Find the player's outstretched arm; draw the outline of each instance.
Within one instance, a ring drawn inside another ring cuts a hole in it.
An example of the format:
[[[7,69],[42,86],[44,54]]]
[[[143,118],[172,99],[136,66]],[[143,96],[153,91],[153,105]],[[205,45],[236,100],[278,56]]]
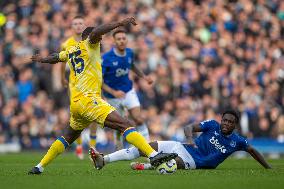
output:
[[[56,64],[56,63],[60,62],[59,55],[58,53],[54,53],[46,57],[41,57],[41,55],[40,54],[36,54],[31,57],[31,60],[35,62],[46,63],[52,64]]]
[[[199,124],[200,123],[194,123],[190,124],[184,127],[184,132],[187,139],[189,143],[190,144],[194,144],[193,141],[193,132],[202,132],[202,130]]]
[[[263,156],[255,149],[251,146],[248,146],[247,150],[246,151],[257,161],[265,168],[268,169],[272,168],[271,167],[265,160]]]
[[[102,35],[103,35],[118,27],[123,26],[125,26],[129,24],[136,25],[137,25],[135,18],[131,17],[118,22],[113,22],[106,24],[104,24],[94,28],[91,33],[90,32],[89,39],[90,43],[94,43],[93,44],[97,43],[102,39]]]

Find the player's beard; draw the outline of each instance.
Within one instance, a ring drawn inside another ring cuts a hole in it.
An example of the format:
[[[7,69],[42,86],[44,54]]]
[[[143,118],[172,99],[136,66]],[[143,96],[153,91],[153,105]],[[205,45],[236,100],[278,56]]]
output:
[[[126,45],[124,44],[120,45],[117,45],[117,49],[122,52],[125,51]]]

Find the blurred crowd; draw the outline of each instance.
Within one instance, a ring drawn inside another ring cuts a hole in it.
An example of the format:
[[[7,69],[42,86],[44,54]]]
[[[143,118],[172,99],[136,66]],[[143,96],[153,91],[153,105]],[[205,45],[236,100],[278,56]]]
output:
[[[143,108],[143,115],[149,127],[152,140],[165,139],[184,141],[183,127],[188,124],[206,119],[215,119],[220,120],[220,113],[229,108],[238,110],[241,114],[241,120],[238,130],[245,136],[249,138],[256,138],[263,137],[276,139],[284,143],[284,1],[278,0],[161,0],[116,0],[115,2],[107,0],[40,0],[36,1],[28,0],[10,0],[0,2],[0,139],[0,143],[19,142],[23,148],[47,148],[69,123],[69,105],[67,90],[61,85],[59,65],[50,65],[31,62],[30,57],[38,47],[42,55],[60,51],[60,44],[73,34],[70,27],[72,18],[78,14],[85,15],[87,26],[96,26],[100,24],[122,19],[129,16],[134,16],[137,20],[138,26],[127,28],[129,40],[128,46],[134,49],[136,56],[136,62],[146,73],[151,75],[155,81],[155,85],[149,85],[144,81],[132,76]],[[102,52],[108,51],[113,45],[112,35],[105,35],[102,41]],[[112,134],[107,134],[107,140],[112,141]]]

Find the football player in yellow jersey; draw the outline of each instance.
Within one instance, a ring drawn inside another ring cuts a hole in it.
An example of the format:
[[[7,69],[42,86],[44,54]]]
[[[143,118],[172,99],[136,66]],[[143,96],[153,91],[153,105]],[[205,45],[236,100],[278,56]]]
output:
[[[177,157],[177,153],[159,153],[152,148],[141,134],[137,132],[132,122],[127,119],[120,116],[118,112],[114,108],[101,98],[102,76],[100,49],[100,42],[103,35],[120,26],[125,26],[129,24],[136,25],[135,18],[127,18],[119,22],[114,22],[96,27],[87,27],[82,34],[82,40],[75,46],[68,47],[66,50],[59,53],[55,53],[44,58],[37,54],[32,57],[32,60],[36,62],[47,63],[68,62],[71,69],[69,85],[70,87],[70,126],[66,128],[65,134],[57,139],[51,146],[48,151],[39,164],[32,168],[29,172],[29,174],[41,174],[46,166],[60,154],[79,137],[83,129],[85,129],[90,123],[95,122],[103,126],[111,128],[120,131],[127,142],[135,146],[150,159],[150,162],[154,167],[164,162],[168,161]],[[90,148],[90,157],[97,169],[101,169],[103,165],[97,163],[98,158],[102,157],[94,148]]]
[[[73,18],[71,26],[73,34],[73,35],[63,42],[61,46],[61,50],[66,50],[68,47],[75,46],[81,41],[81,35],[84,30],[86,27],[85,25],[83,16],[79,15],[78,15]],[[89,146],[91,147],[95,147],[96,143],[96,127],[97,129],[96,123],[92,123],[89,128],[90,128],[90,135]],[[84,157],[83,149],[82,144],[82,139],[80,135],[76,141],[77,146],[76,147],[76,154],[79,159],[83,159]],[[62,62],[60,66],[61,68],[61,80],[62,86],[67,87],[68,87],[68,82],[65,77],[65,74],[66,62]]]

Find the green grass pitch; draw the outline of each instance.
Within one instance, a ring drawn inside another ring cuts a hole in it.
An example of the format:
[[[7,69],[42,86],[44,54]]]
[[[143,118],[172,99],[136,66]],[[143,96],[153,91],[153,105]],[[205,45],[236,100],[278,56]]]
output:
[[[100,171],[95,170],[91,165],[90,161],[86,158],[82,161],[77,159],[72,153],[66,153],[56,159],[53,163],[48,166],[42,175],[27,175],[28,170],[39,161],[44,153],[25,153],[0,155],[0,189],[12,189],[17,188],[21,189],[30,188],[48,189],[53,188],[69,189],[74,188],[90,188],[97,189],[102,188],[106,189],[110,188],[127,189],[153,188],[162,189],[169,188],[173,189],[180,188],[191,188],[195,189],[200,188],[220,189],[224,188],[229,189],[253,189],[251,188],[263,189],[284,188],[284,159],[272,160],[268,161],[274,168],[270,170],[265,170],[256,162],[252,159],[228,159],[215,170],[197,170],[189,171],[179,170],[173,175],[158,175],[154,170],[142,171],[134,171],[130,169],[128,161],[114,163],[106,166]]]

